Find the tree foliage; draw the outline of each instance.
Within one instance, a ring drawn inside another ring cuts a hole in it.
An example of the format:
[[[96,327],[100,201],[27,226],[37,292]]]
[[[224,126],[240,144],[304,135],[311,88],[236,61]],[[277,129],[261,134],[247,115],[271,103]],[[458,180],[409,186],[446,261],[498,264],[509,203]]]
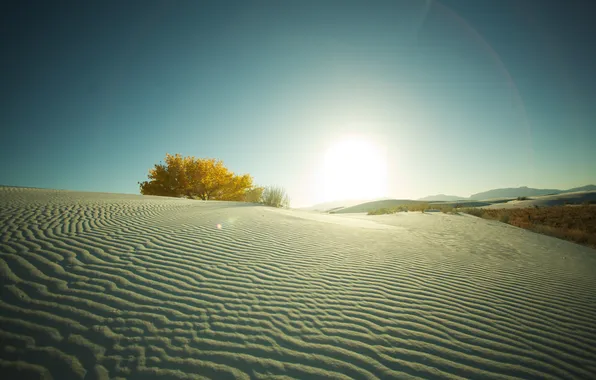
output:
[[[139,182],[141,195],[153,195],[196,198],[208,200],[245,201],[253,188],[253,178],[249,175],[236,175],[225,167],[222,161],[210,158],[203,159],[190,156],[185,158],[179,154],[172,155],[166,154],[165,163],[156,164],[154,168],[149,170],[148,181]]]
[[[246,192],[245,196],[245,200],[246,202],[257,203],[261,203],[262,201],[262,197],[265,189],[262,187],[254,187]]]

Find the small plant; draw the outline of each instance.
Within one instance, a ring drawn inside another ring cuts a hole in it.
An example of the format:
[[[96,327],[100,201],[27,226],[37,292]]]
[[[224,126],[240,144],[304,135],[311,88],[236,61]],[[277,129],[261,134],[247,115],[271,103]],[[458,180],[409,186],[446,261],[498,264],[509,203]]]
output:
[[[281,187],[273,186],[269,186],[264,189],[262,194],[261,201],[262,204],[269,206],[281,208],[289,208],[290,202],[289,198],[285,190]]]
[[[524,196],[521,196],[517,197],[517,200],[520,201],[524,200],[528,200],[528,197]]]
[[[385,212],[388,210],[384,208],[379,208],[381,209],[377,209],[368,211],[367,215],[379,215],[386,214],[389,212]]]
[[[414,204],[411,204],[406,206],[408,211],[419,211],[424,212],[424,211],[429,209],[430,208],[428,203],[418,203]]]
[[[446,213],[452,213],[454,212],[454,208],[451,206],[445,206],[441,207],[441,212]]]

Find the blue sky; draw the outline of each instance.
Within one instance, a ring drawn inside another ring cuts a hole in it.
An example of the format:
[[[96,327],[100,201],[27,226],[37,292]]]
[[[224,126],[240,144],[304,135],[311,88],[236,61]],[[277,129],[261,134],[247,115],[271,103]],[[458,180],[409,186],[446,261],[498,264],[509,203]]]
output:
[[[107,192],[138,193],[138,182],[146,179],[147,171],[168,153],[219,158],[235,173],[250,173],[258,184],[285,186],[295,207],[320,202],[320,171],[325,150],[344,135],[354,133],[366,136],[386,152],[388,175],[387,196],[413,198],[439,193],[463,196],[493,188],[518,186],[568,188],[596,182],[596,52],[596,30],[591,26],[592,2],[495,1],[244,1],[240,2],[158,1],[125,1],[5,2],[0,6],[1,54],[0,160],[0,184]]]

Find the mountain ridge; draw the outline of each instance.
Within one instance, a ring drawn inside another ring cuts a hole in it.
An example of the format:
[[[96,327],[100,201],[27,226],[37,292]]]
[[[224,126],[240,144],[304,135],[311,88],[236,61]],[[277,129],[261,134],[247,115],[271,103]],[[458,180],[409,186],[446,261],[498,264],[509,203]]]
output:
[[[468,199],[482,200],[481,199],[505,198],[528,197],[535,196],[559,194],[582,191],[591,191],[596,190],[596,185],[587,185],[579,187],[564,190],[558,189],[548,189],[530,188],[526,186],[515,188],[499,188],[473,194]]]
[[[436,195],[432,195],[417,199],[417,200],[422,201],[449,201],[464,200],[468,198],[463,197],[452,195],[438,194]]]
[[[443,194],[431,195],[416,199],[422,201],[446,201],[469,200],[481,200],[499,198],[510,198],[525,197],[547,195],[551,195],[567,193],[583,191],[596,191],[596,185],[584,185],[586,186],[577,187],[564,190],[558,189],[548,189],[532,188],[525,186],[514,188],[501,188],[491,189],[486,191],[473,194],[468,197],[463,197]]]

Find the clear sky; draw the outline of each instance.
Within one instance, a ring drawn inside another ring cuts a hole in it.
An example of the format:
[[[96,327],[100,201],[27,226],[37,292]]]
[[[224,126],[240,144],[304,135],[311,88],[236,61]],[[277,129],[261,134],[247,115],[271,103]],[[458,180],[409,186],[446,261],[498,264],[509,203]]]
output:
[[[153,1],[16,1],[0,3],[1,56],[0,63],[0,184],[138,194],[138,181],[145,181],[148,169],[164,158],[166,152],[221,159],[234,173],[250,173],[258,184],[285,186],[295,207],[321,202],[321,163],[328,147],[347,134],[359,134],[374,142],[387,161],[387,197],[414,198],[440,193],[464,196],[493,188],[518,186],[568,188],[596,182],[596,32],[593,21],[595,8],[592,1],[424,1]],[[356,182],[366,169],[360,167],[352,173]]]

